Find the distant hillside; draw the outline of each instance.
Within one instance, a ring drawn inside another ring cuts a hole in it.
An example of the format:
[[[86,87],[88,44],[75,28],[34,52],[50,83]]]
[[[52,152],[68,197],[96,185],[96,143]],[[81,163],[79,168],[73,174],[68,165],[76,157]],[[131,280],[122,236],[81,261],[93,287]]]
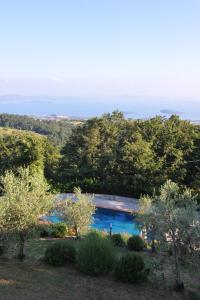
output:
[[[23,138],[27,133],[27,137],[29,134],[29,136],[42,139],[46,139],[48,137],[45,137],[42,135],[38,133],[29,131],[27,130],[22,130],[13,128],[5,127],[0,127],[0,137],[3,138],[9,136],[16,136],[20,138]]]
[[[23,130],[32,131],[46,136],[51,140],[54,145],[61,146],[66,142],[71,134],[72,128],[73,128],[78,125],[74,123],[66,120],[60,121],[37,120],[31,117],[11,114],[0,114],[0,127],[13,128]]]

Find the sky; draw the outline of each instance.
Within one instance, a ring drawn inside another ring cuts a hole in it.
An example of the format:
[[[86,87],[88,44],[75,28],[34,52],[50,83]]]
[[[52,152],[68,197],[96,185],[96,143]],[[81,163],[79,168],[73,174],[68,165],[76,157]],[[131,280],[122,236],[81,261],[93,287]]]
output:
[[[194,0],[92,0],[0,0],[0,95],[14,94],[27,95],[54,95],[95,96],[144,95],[152,97],[189,97],[200,100],[200,0]]]

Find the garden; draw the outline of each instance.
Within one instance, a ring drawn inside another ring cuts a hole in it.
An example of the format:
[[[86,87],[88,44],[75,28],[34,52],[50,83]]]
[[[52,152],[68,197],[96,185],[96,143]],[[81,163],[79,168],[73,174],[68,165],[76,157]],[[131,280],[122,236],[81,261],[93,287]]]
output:
[[[198,205],[189,189],[180,189],[177,184],[167,181],[161,188],[159,194],[152,197],[144,196],[140,198],[140,209],[136,216],[139,230],[146,232],[143,238],[138,235],[108,233],[90,229],[90,227],[95,209],[91,195],[83,194],[79,188],[74,189],[77,201],[70,199],[59,201],[49,191],[48,185],[42,176],[32,174],[29,169],[20,168],[17,175],[12,172],[8,172],[0,179],[5,192],[0,202],[0,231],[1,235],[0,252],[0,289],[3,299],[12,299],[13,294],[16,294],[16,299],[56,299],[120,299],[199,299],[200,290],[199,247],[199,220]],[[40,221],[42,216],[56,210],[63,221],[55,224]]]
[[[32,239],[27,242],[25,251],[27,255],[26,259],[21,262],[14,258],[7,260],[0,258],[0,290],[2,299],[11,299],[14,294],[16,299],[83,299],[117,299],[122,300],[137,299],[198,299],[199,287],[198,274],[195,275],[193,269],[184,270],[184,276],[187,292],[179,293],[172,289],[173,283],[173,273],[167,262],[157,254],[152,254],[146,247],[141,251],[136,251],[128,249],[127,244],[127,236],[121,238],[113,236],[112,241],[107,237],[101,237],[97,244],[95,240],[95,245],[102,242],[102,238],[107,240],[102,243],[112,251],[107,254],[109,258],[114,256],[115,264],[111,266],[110,262],[103,264],[103,269],[98,267],[98,261],[95,260],[98,255],[98,250],[92,261],[88,267],[88,258],[96,250],[94,246],[89,255],[85,257],[86,248],[90,244],[91,236],[88,236],[86,244],[83,237],[81,240],[77,240],[72,237],[64,238],[38,238]],[[123,271],[126,267],[126,261],[132,262],[128,269],[132,271],[135,267],[134,257],[142,257],[137,267],[143,268],[142,277],[136,278],[124,277],[123,272],[119,275],[116,261],[121,262],[118,266]],[[61,259],[54,255],[54,249],[60,249]],[[75,258],[74,254],[77,255],[80,244],[84,242],[79,257]],[[147,270],[156,263],[157,265],[153,272]],[[99,256],[99,262],[103,260],[103,256]],[[129,283],[131,278],[135,283]],[[142,259],[145,264],[145,269],[143,266]],[[80,266],[79,264],[81,259],[83,260]],[[165,277],[163,277],[163,269],[165,273]],[[172,259],[169,255],[167,259]],[[96,238],[99,239],[98,233]]]

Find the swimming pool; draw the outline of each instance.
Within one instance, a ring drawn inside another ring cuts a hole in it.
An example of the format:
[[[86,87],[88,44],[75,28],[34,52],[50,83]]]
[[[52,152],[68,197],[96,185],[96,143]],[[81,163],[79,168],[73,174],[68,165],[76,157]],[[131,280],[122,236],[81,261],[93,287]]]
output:
[[[102,208],[97,208],[94,215],[94,221],[91,227],[100,230],[110,231],[110,224],[112,224],[112,232],[115,233],[126,233],[138,235],[139,234],[139,230],[138,230],[136,221],[134,221],[134,217],[129,213],[125,212]],[[62,221],[61,219],[56,216],[49,216],[44,218],[55,223]]]

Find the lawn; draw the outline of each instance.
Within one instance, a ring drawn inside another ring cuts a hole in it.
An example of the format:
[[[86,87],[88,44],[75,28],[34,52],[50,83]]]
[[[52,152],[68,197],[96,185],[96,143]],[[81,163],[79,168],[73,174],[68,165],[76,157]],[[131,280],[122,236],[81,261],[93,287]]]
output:
[[[93,300],[98,299],[112,300],[117,299],[121,300],[138,299],[150,300],[161,299],[187,299],[175,293],[163,290],[159,290],[150,286],[149,284],[134,286],[120,283],[115,281],[108,277],[90,277],[82,274],[71,266],[58,268],[49,267],[40,262],[29,260],[22,263],[17,261],[11,260],[13,261],[5,262],[1,261],[0,266],[0,299],[4,300],[11,299],[39,299],[66,299],[70,300],[89,299]]]
[[[123,300],[145,300],[168,299],[172,300],[179,299],[199,299],[197,298],[193,298],[186,293],[182,295],[171,290],[162,288],[159,284],[153,284],[150,282],[144,283],[146,284],[134,285],[126,284],[115,281],[111,276],[99,277],[92,277],[81,274],[75,267],[71,265],[57,268],[48,266],[42,263],[41,259],[47,246],[54,241],[48,240],[36,240],[28,243],[26,251],[29,257],[24,262],[20,262],[14,259],[6,261],[2,259],[0,261],[0,299],[6,300],[9,299],[30,299],[56,299],[79,300],[77,299],[106,300],[116,299]],[[142,255],[149,259],[148,255],[144,253]],[[122,251],[117,251],[118,255],[121,255]]]

